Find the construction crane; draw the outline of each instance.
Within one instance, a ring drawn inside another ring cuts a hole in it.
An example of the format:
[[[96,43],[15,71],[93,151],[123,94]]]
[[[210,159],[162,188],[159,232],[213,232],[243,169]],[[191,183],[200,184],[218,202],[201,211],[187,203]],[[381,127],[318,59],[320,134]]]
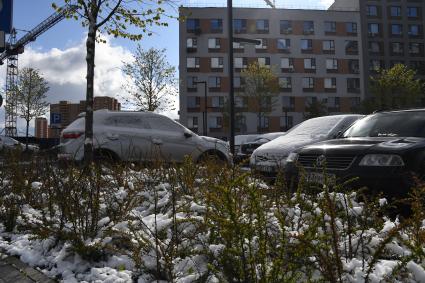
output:
[[[66,17],[71,12],[75,10],[78,7],[71,4],[60,9],[42,22],[24,36],[18,40],[16,38],[16,31],[14,28],[10,35],[8,43],[4,52],[0,54],[0,65],[3,65],[4,60],[7,59],[6,82],[6,89],[5,87],[6,94],[5,117],[5,135],[13,137],[17,136],[17,116],[18,118],[17,109],[18,109],[17,96],[14,92],[13,88],[18,82],[18,55],[23,53],[25,45],[36,40],[36,38],[48,30]]]

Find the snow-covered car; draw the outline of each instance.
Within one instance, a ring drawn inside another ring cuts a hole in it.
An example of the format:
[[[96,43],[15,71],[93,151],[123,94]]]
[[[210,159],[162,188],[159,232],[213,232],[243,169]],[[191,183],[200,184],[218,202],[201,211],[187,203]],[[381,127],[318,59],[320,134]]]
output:
[[[282,136],[257,148],[250,157],[250,168],[266,177],[274,178],[277,174],[279,170],[283,170],[287,158],[290,153],[304,146],[318,142],[333,139],[335,138],[353,124],[354,122],[363,117],[363,115],[337,115],[327,116],[309,119],[294,127]]]
[[[16,140],[11,137],[5,136],[0,136],[0,151],[4,152],[5,151],[15,150],[16,149],[25,150],[26,148],[25,144],[23,144]],[[39,148],[35,145],[30,145],[29,143],[28,148],[28,150],[31,152],[37,152]]]
[[[275,139],[286,134],[286,132],[272,132],[274,133],[269,133],[258,135],[254,135],[255,138],[253,139],[248,140],[239,145],[238,151],[235,150],[235,160],[238,162],[246,160],[250,157],[254,150],[258,148],[258,147]]]
[[[149,161],[182,162],[185,156],[190,156],[196,163],[210,156],[226,162],[231,162],[231,156],[228,144],[216,138],[199,136],[175,121],[166,116],[149,112],[141,112],[119,111],[99,110],[94,112],[94,137],[93,142],[95,150],[95,158],[102,159],[111,159],[115,161]],[[59,159],[82,161],[84,156],[85,120],[83,112],[79,118],[62,131],[58,157]]]

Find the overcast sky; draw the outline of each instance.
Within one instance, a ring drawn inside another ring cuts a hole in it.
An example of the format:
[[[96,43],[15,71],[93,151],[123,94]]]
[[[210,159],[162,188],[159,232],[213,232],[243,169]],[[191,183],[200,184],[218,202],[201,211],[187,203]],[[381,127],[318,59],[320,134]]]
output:
[[[85,46],[86,30],[75,20],[64,20],[39,37],[36,41],[26,46],[25,53],[19,57],[19,67],[31,67],[39,69],[50,84],[49,101],[53,103],[62,100],[77,102],[85,98],[85,76],[86,72],[85,57]],[[167,48],[167,55],[171,64],[178,68],[178,22],[174,19],[168,19],[169,27],[155,28],[152,36],[143,38],[140,42],[133,42],[121,39],[107,39],[107,44],[98,44],[96,48],[95,96],[110,96],[118,98],[124,94],[122,89],[123,79],[120,69],[123,61],[131,60],[131,55],[138,43],[145,47]],[[53,13],[51,6],[52,0],[14,0],[14,25],[18,32],[18,39]],[[334,0],[276,0],[276,5],[292,8],[303,8],[310,9],[327,8]],[[183,4],[190,3],[197,6],[208,6],[224,5],[226,0],[185,0],[178,3]],[[235,6],[239,4],[257,6],[264,5],[262,0],[234,0]],[[4,85],[5,80],[6,66],[2,65],[0,69],[0,85]],[[4,107],[0,107],[0,129],[4,124]],[[177,9],[168,7],[167,12],[177,17]],[[59,5],[63,4],[62,0],[54,1]],[[176,117],[177,113],[172,113]]]

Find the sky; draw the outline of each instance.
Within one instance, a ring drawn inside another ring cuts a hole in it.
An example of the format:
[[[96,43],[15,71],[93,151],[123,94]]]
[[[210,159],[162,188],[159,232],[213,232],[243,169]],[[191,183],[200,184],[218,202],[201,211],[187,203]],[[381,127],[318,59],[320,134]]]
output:
[[[19,58],[19,68],[30,67],[39,69],[49,83],[48,101],[54,103],[60,100],[66,100],[74,102],[85,99],[85,77],[86,73],[85,56],[85,49],[86,29],[82,27],[80,23],[74,20],[68,19],[60,22],[42,35],[38,37],[36,41],[26,46],[25,51]],[[126,95],[121,86],[126,81],[120,70],[123,61],[127,62],[132,60],[132,54],[139,43],[145,49],[152,47],[166,49],[166,54],[169,61],[178,71],[178,21],[174,19],[165,19],[169,27],[159,27],[152,29],[152,36],[147,36],[137,43],[128,40],[105,37],[106,43],[97,44],[96,51],[95,96],[110,96],[119,98]],[[18,39],[53,13],[52,2],[62,6],[64,0],[14,0],[13,26],[18,30]],[[275,5],[290,8],[301,8],[312,9],[327,8],[334,0],[275,0]],[[222,6],[226,5],[226,0],[182,0],[174,7],[167,7],[166,12],[173,16],[177,16],[177,6],[189,4],[195,6]],[[234,6],[242,5],[255,7],[263,5],[263,0],[234,0]],[[0,69],[0,87],[3,87],[5,82],[6,63]],[[4,107],[0,107],[0,129],[4,124]],[[175,118],[179,117],[176,111],[167,114]],[[18,127],[22,125],[20,120]]]

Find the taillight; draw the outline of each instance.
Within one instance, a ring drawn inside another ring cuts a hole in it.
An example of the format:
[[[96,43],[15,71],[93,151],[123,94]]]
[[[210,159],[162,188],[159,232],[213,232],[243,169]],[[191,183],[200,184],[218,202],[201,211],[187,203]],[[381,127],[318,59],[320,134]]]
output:
[[[63,139],[76,139],[83,135],[83,133],[81,132],[65,132],[67,133],[63,133],[62,136]]]

